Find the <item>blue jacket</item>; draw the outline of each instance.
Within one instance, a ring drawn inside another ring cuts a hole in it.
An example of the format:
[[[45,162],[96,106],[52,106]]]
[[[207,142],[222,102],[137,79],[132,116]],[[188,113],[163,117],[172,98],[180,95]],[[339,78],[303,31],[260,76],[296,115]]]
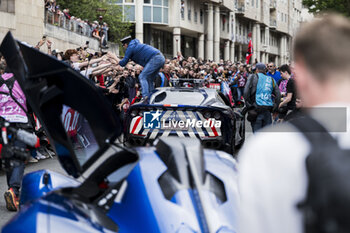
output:
[[[141,42],[137,39],[133,39],[129,44],[126,50],[124,58],[118,64],[124,67],[128,62],[129,60],[130,59],[136,63],[144,67],[152,57],[160,52],[159,50],[149,45],[140,43]]]
[[[275,78],[273,79],[277,82],[276,83],[278,83],[278,81],[282,78],[280,72],[279,71],[275,71],[275,73],[273,74],[269,72],[267,72],[267,75],[273,78]]]

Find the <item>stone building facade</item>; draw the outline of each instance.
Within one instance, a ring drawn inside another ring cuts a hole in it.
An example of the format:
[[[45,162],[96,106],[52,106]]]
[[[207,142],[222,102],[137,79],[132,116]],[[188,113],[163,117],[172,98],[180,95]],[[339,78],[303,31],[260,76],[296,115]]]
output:
[[[1,0],[0,3],[0,42],[9,30],[11,31],[16,38],[23,41],[33,45],[37,43],[43,35],[44,31],[44,0]]]
[[[158,48],[168,57],[176,56],[177,52],[181,51],[184,56],[193,56],[216,61],[223,60],[244,61],[249,41],[248,34],[252,32],[253,54],[253,60],[264,62],[272,61],[278,64],[290,62],[291,56],[290,52],[293,36],[301,22],[302,0],[206,0],[202,1],[196,0],[115,0],[115,3],[123,7],[126,20],[135,23],[134,36],[141,41],[152,45]]]

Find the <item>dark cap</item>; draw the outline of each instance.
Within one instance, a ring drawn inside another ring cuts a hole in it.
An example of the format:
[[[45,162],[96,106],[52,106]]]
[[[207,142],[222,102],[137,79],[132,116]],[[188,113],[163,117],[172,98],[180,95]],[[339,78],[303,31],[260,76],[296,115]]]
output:
[[[125,37],[119,41],[124,45],[125,44],[128,44],[132,39],[133,38],[129,35],[130,36]]]
[[[257,63],[256,65],[256,69],[261,71],[265,71],[266,69],[266,65],[262,63]]]

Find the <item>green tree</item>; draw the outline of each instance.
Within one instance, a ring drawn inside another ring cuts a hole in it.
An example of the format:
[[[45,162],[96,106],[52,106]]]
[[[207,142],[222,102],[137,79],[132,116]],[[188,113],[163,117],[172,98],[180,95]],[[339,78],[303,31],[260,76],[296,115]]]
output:
[[[317,13],[323,12],[326,11],[331,11],[340,13],[346,16],[350,17],[350,0],[303,0],[303,4],[308,7],[310,12]]]
[[[102,0],[56,0],[57,4],[60,5],[60,9],[70,9],[70,15],[83,19],[87,19],[91,22],[97,20],[98,22],[98,18],[101,14],[103,17],[103,22],[107,23],[109,27],[109,40],[114,42],[118,42],[120,38],[122,38],[130,33],[131,29],[131,24],[123,20],[122,8],[117,5],[112,3],[112,1]]]

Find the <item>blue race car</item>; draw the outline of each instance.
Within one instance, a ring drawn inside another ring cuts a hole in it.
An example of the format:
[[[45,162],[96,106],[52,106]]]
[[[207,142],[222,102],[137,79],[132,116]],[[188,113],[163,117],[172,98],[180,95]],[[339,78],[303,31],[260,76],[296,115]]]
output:
[[[231,104],[225,95],[215,89],[198,87],[167,87],[156,89],[145,101],[135,104],[130,107],[125,121],[126,125],[124,132],[126,145],[137,146],[143,146],[152,142],[159,137],[176,136],[182,138],[197,138],[201,140],[203,146],[207,148],[220,149],[232,154],[243,145],[245,138],[245,117],[241,113],[241,109],[237,108],[232,108]]]
[[[198,139],[160,138],[155,147],[131,149],[125,148],[116,143],[116,139],[121,133],[121,125],[110,104],[99,90],[88,80],[73,70],[66,64],[14,40],[10,32],[1,44],[0,50],[23,90],[33,110],[43,125],[58,156],[60,163],[70,178],[47,170],[38,171],[27,174],[22,181],[22,193],[20,199],[20,211],[1,231],[5,233],[38,232],[52,233],[73,232],[136,232],[172,232],[177,233],[198,232],[237,233],[238,197],[236,161],[231,156],[223,152],[211,150],[203,150]]]

